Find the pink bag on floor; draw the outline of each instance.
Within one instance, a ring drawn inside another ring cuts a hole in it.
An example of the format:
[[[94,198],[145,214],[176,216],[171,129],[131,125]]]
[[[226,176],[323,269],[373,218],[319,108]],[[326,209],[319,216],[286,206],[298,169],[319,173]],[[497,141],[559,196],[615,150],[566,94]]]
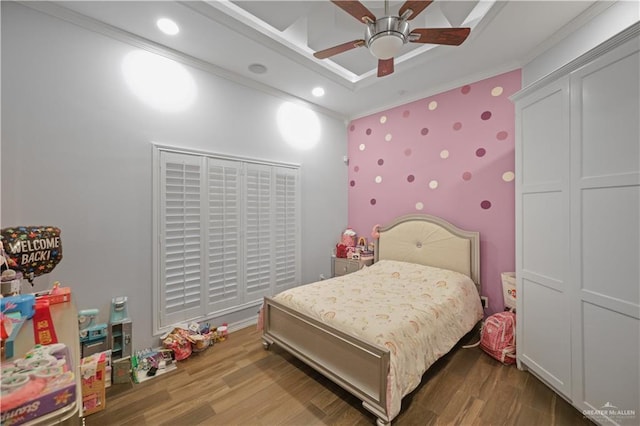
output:
[[[497,360],[505,364],[512,364],[516,362],[516,342],[515,338],[516,318],[514,312],[501,312],[489,316],[484,323],[481,334],[480,347],[488,354]]]

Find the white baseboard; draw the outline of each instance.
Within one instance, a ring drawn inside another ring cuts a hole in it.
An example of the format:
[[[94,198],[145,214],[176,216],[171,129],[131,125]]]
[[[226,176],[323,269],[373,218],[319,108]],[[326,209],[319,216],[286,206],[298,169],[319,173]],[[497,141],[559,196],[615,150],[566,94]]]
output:
[[[234,323],[228,324],[228,332],[231,333],[235,331],[237,331],[250,326],[254,326],[257,325],[257,316],[253,318],[250,318],[240,321]]]

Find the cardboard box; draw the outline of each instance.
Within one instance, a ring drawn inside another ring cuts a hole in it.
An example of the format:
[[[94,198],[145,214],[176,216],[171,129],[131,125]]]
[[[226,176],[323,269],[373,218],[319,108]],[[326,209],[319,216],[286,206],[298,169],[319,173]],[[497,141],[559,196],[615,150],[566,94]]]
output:
[[[37,298],[40,299],[41,298],[49,301],[50,305],[62,303],[71,301],[71,291],[70,287],[59,287],[55,289],[55,291],[51,290],[46,293],[37,295]]]
[[[106,357],[104,353],[99,353],[83,359],[80,367],[81,377],[81,383],[83,407],[83,415],[89,415],[104,409],[106,405],[105,382],[106,378],[105,365]]]
[[[131,383],[132,378],[131,371],[131,361],[130,357],[126,357],[113,361],[112,368],[112,380],[114,384],[127,384]]]
[[[112,361],[111,350],[107,350],[103,352],[105,356],[105,388],[108,388],[107,389],[111,386],[112,382]]]

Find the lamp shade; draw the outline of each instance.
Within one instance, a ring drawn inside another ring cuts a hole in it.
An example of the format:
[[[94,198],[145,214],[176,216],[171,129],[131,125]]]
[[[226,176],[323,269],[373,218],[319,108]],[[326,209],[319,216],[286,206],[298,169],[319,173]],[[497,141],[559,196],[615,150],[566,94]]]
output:
[[[368,25],[365,34],[365,42],[371,53],[377,58],[383,60],[389,59],[394,57],[400,52],[403,45],[407,42],[410,31],[409,24],[403,19],[396,16],[387,16],[379,19]]]
[[[399,53],[404,43],[401,37],[396,33],[386,33],[384,34],[380,34],[376,37],[372,38],[369,45],[370,52],[378,59],[384,60],[392,58]]]

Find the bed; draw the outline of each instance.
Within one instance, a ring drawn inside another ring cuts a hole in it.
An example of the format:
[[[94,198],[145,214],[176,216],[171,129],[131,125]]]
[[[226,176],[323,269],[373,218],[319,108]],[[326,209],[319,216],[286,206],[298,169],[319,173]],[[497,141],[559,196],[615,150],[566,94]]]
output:
[[[462,230],[440,218],[427,215],[409,215],[398,218],[389,225],[379,228],[380,235],[376,243],[375,263],[354,273],[286,290],[273,297],[266,297],[262,312],[263,342],[265,349],[275,343],[362,400],[363,407],[376,416],[378,425],[388,425],[400,413],[401,399],[417,387],[425,371],[439,358],[445,354],[483,318],[480,296],[479,232]]]

